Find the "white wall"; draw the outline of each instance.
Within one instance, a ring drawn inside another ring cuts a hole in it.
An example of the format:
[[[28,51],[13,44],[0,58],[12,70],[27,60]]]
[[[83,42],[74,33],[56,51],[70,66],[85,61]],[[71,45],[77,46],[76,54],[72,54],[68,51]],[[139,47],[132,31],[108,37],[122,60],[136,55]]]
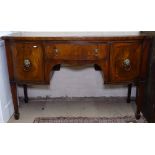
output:
[[[7,122],[10,118],[12,116],[14,109],[13,111],[13,107],[12,96],[11,95],[9,82],[7,66],[5,50],[4,43],[1,39],[0,42],[0,122]]]

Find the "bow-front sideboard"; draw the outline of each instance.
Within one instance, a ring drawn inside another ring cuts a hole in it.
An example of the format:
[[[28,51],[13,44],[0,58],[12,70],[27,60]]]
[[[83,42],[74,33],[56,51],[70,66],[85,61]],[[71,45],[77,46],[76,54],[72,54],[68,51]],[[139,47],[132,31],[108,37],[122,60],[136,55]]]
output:
[[[62,33],[40,32],[21,32],[19,33],[14,33],[10,35],[1,37],[5,42],[6,52],[8,65],[9,75],[14,107],[15,113],[14,112],[15,119],[19,119],[19,112],[17,90],[17,85],[21,84],[25,86],[25,94],[26,92],[26,85],[29,84],[49,84],[50,80],[52,76],[52,72],[59,69],[61,64],[78,65],[94,64],[95,69],[100,69],[103,74],[104,80],[104,84],[125,84],[129,85],[133,84],[136,85],[136,102],[137,108],[135,116],[138,120],[140,117],[142,103],[144,95],[144,85],[146,80],[148,63],[149,51],[152,40],[150,36],[139,34],[133,34],[127,35],[120,33],[105,33],[101,32],[93,33]]]

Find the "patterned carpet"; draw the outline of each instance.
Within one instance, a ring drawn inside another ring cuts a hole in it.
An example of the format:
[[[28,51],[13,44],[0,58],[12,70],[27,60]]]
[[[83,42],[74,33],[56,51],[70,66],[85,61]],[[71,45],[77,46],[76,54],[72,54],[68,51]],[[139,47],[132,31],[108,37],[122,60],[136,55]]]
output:
[[[142,117],[138,120],[133,116],[125,116],[123,117],[109,117],[111,118],[103,117],[39,117],[35,118],[34,123],[147,123],[147,122],[144,117]]]

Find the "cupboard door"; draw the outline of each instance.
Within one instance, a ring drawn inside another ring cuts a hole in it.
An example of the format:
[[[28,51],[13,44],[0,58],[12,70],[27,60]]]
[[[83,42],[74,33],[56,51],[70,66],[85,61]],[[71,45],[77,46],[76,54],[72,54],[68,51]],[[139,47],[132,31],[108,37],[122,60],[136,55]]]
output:
[[[43,66],[43,54],[41,45],[39,43],[35,43],[35,42],[33,43],[14,43],[13,46],[13,52],[12,50],[13,56],[14,68],[15,72],[15,76],[16,80],[20,81],[24,82],[22,81],[38,82],[43,81],[44,77]]]
[[[131,43],[113,43],[112,46],[110,53],[110,67],[111,81],[114,82],[126,82],[134,80],[138,77],[140,70],[141,54],[142,50],[141,44],[138,42],[133,42]]]

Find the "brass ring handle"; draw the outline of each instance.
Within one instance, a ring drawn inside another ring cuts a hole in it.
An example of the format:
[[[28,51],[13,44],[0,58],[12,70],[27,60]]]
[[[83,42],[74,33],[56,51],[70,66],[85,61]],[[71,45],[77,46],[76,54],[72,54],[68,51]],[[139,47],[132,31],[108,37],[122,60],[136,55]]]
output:
[[[37,45],[33,45],[33,48],[37,48],[38,46]]]
[[[99,49],[97,48],[95,49],[94,50],[95,56],[98,56]]]
[[[24,59],[24,71],[29,71],[32,65],[31,66],[31,61],[28,59]]]
[[[56,56],[58,55],[59,50],[56,48],[53,49]]]
[[[130,58],[129,60],[128,58],[124,60],[122,65],[123,67],[126,71],[130,71],[131,67],[131,65]]]

